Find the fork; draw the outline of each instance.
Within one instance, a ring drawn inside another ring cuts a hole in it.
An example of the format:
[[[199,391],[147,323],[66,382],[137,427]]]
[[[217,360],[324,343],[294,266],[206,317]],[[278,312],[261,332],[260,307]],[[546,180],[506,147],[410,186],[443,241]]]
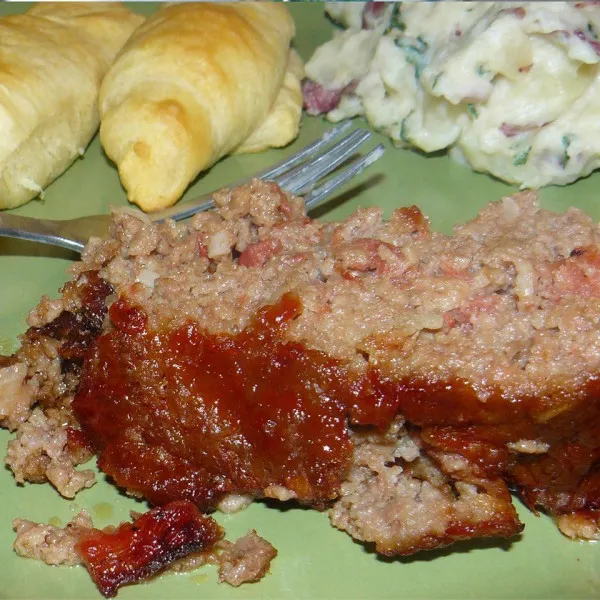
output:
[[[384,146],[379,144],[362,157],[349,160],[353,154],[372,135],[368,130],[358,129],[342,137],[351,126],[351,122],[343,122],[328,131],[318,139],[291,156],[263,171],[229,185],[228,187],[238,186],[254,178],[277,182],[282,189],[296,195],[303,195],[307,212],[317,206],[335,190],[365,169],[383,154]],[[54,245],[81,252],[91,236],[103,237],[107,235],[111,216],[107,214],[87,216],[66,220],[39,219],[0,212],[0,237],[11,237]],[[214,207],[211,191],[193,200],[148,215],[152,222],[160,222],[166,219],[181,220]],[[347,160],[348,165],[328,179],[330,174]],[[318,187],[318,181],[325,181]]]

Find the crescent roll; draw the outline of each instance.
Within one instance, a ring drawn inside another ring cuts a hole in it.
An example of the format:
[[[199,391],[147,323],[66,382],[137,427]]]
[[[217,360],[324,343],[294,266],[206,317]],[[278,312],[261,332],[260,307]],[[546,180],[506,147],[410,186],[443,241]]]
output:
[[[294,77],[298,78],[298,57],[290,54],[290,43],[295,32],[294,24],[286,6],[280,3],[240,2],[236,3],[188,3],[164,5],[131,37],[107,74],[100,91],[100,139],[106,153],[118,167],[120,177],[129,199],[147,211],[158,210],[176,202],[193,179],[223,156],[235,151],[256,130],[262,127],[262,138],[257,137],[244,151],[257,151],[272,145],[284,145],[296,136],[300,117],[301,97],[294,94]],[[272,131],[277,119],[287,127],[287,135]],[[271,111],[278,112],[279,116],[268,121]],[[290,103],[294,97],[297,104],[296,111]]]
[[[0,19],[0,208],[11,208],[21,205],[39,194],[83,152],[100,124],[97,103],[100,84],[113,59],[133,31],[145,19],[118,3],[101,2],[97,3],[46,3],[35,5],[24,14],[7,16]]]
[[[283,147],[298,136],[303,102],[303,97],[301,89],[301,82],[304,77],[304,64],[295,50],[290,49],[284,79],[274,104],[266,118],[235,151],[236,154],[259,152],[272,147]]]

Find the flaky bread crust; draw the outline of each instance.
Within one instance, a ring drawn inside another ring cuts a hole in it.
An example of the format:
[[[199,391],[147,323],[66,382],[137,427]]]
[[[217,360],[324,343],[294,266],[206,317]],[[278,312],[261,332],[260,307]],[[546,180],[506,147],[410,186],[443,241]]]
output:
[[[229,4],[189,3],[162,6],[131,38],[113,65],[103,83],[100,95],[101,141],[107,154],[116,164],[129,200],[150,211],[166,207],[177,201],[188,185],[199,173],[236,148],[266,119],[280,91],[286,70],[290,42],[294,34],[294,23],[286,7],[277,3],[250,2]]]
[[[114,57],[134,30],[144,19],[119,3],[101,2],[97,3],[46,3],[33,6],[27,13],[3,17],[0,21],[0,157],[0,208],[11,208],[21,205],[37,195],[83,153],[99,125],[97,101],[101,81]]]
[[[302,110],[303,100],[301,88],[301,82],[304,76],[304,66],[302,60],[295,50],[290,49],[286,71],[283,82],[272,108],[266,118],[235,151],[236,154],[255,153],[271,148],[283,147],[292,141],[298,135]]]

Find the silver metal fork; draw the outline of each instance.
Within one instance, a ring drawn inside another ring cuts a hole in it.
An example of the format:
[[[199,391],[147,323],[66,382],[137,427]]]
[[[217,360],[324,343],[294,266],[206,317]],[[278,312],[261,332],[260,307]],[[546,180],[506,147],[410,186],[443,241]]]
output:
[[[381,143],[360,158],[351,158],[357,149],[371,137],[371,133],[360,128],[344,136],[351,126],[351,122],[344,122],[329,130],[320,138],[286,159],[263,171],[228,185],[234,187],[255,178],[277,182],[282,188],[296,195],[304,195],[307,211],[316,207],[335,190],[376,161],[385,151]],[[39,219],[0,212],[0,236],[24,239],[54,245],[81,252],[91,236],[106,236],[111,216],[107,214],[87,216],[68,220],[57,220]],[[207,210],[214,206],[212,199],[213,191],[193,200],[176,205],[165,210],[147,215],[155,223],[166,219],[181,220],[187,218],[198,212]],[[350,162],[340,172],[326,179],[334,171],[346,161]],[[317,187],[320,180],[325,182]]]

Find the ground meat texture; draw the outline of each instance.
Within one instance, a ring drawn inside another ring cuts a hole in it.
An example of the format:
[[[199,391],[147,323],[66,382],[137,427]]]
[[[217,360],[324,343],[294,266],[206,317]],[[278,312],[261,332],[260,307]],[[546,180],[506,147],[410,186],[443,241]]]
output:
[[[425,426],[421,434],[430,451],[456,452],[478,466],[480,472],[490,476],[503,475],[512,487],[516,488],[524,501],[531,509],[541,509],[555,515],[565,515],[576,512],[598,511],[600,507],[600,472],[598,465],[600,458],[600,404],[597,400],[597,391],[581,389],[579,402],[570,410],[562,412],[544,422],[530,423],[526,418],[501,424],[470,425],[461,427],[451,426]],[[536,452],[530,453],[526,445],[520,451],[508,441],[518,437],[519,431],[535,440]]]
[[[91,452],[80,447],[74,448],[69,440],[70,429],[64,426],[64,423],[46,415],[40,408],[35,408],[30,417],[18,430],[16,437],[8,442],[5,462],[13,472],[17,482],[22,483],[26,481],[37,483],[48,481],[55,487],[60,494],[71,499],[82,489],[90,487],[96,482],[93,471],[89,469],[75,470],[74,465],[92,457]]]
[[[83,510],[63,528],[50,525],[40,524],[22,519],[14,519],[13,527],[17,534],[13,546],[17,554],[23,557],[40,560],[50,565],[66,565],[71,566],[81,564],[81,558],[75,549],[77,543],[83,533],[92,529],[92,521],[87,511]]]
[[[148,578],[167,567],[171,563],[191,553],[210,550],[222,536],[222,531],[213,519],[202,515],[192,503],[185,501],[175,501],[163,507],[153,509],[135,519],[134,523],[123,523],[114,531],[101,531],[94,529],[82,533],[76,545],[76,550],[99,590],[106,598],[115,596],[119,587]]]
[[[235,587],[245,583],[258,581],[268,572],[271,561],[277,556],[277,550],[265,539],[257,535],[256,531],[252,530],[234,542],[221,542],[222,549],[218,556],[219,570],[219,581],[227,583]]]
[[[33,390],[25,381],[27,373],[27,365],[23,362],[18,362],[16,358],[0,356],[0,425],[11,430],[15,430],[21,424],[26,421],[30,414],[30,408],[34,402],[33,397]]]
[[[90,344],[102,330],[103,321],[107,311],[106,299],[112,292],[112,286],[98,275],[98,271],[88,271],[79,277],[78,293],[80,304],[77,311],[63,310],[53,319],[39,328],[33,327],[29,329],[25,335],[36,341],[41,339],[48,338],[59,341],[57,348],[57,354],[61,361],[61,369],[62,373],[74,371],[77,375]],[[40,400],[47,405],[56,399],[44,398]]]
[[[90,337],[81,373],[72,372],[78,394],[76,406],[88,439],[101,454],[100,463],[127,489],[149,494],[158,504],[172,499],[164,476],[175,472],[173,495],[186,494],[212,507],[231,493],[295,498],[319,505],[344,497],[344,484],[395,480],[385,476],[391,464],[361,480],[362,461],[352,450],[356,430],[385,431],[400,412],[419,446],[420,460],[402,467],[397,486],[421,482],[438,499],[427,506],[462,511],[458,523],[480,523],[482,527],[440,529],[439,544],[470,535],[489,535],[496,523],[499,536],[518,530],[507,507],[507,484],[517,490],[531,507],[538,506],[568,524],[567,515],[589,515],[598,510],[599,391],[596,386],[600,369],[600,239],[598,227],[578,209],[555,215],[538,207],[533,193],[521,193],[489,205],[478,217],[447,235],[431,232],[426,219],[415,206],[396,209],[387,222],[378,208],[361,209],[340,223],[307,219],[299,201],[270,184],[257,182],[218,194],[217,209],[184,223],[149,224],[127,214],[115,214],[110,238],[91,242],[73,269],[76,283],[92,271],[113,290],[102,302],[111,307],[97,336]],[[134,418],[128,428],[113,427],[91,390],[129,397]],[[62,361],[29,359],[33,341],[25,338],[19,355],[28,366],[28,380],[43,383],[47,372]],[[229,406],[233,384],[243,391],[244,424],[232,419],[217,432],[215,413]],[[302,441],[301,428],[323,411],[329,416],[315,448],[288,442],[286,435]],[[417,524],[389,546],[395,551],[431,546],[432,534],[422,543],[424,528]],[[214,378],[202,369],[192,348],[216,348]],[[48,355],[59,350],[63,332],[44,337]],[[274,439],[281,454],[276,462],[261,445]],[[57,388],[45,386],[43,409],[50,410]],[[193,435],[206,428],[208,443],[194,450]],[[387,533],[376,527],[368,538],[384,547]],[[139,469],[130,469],[116,449],[125,447]],[[296,391],[269,404],[263,399],[281,389]],[[63,296],[64,308],[77,315],[77,303]],[[283,458],[293,465],[288,478],[279,467]],[[572,529],[589,535],[591,519]],[[225,468],[221,480],[210,468],[217,462]],[[190,463],[203,466],[198,477],[186,469]],[[335,442],[331,455],[325,453],[327,434]],[[267,412],[252,413],[249,407],[270,404]],[[172,433],[181,432],[162,441],[161,426]],[[426,469],[427,477],[415,474],[416,467]],[[56,317],[57,307],[45,308]]]
[[[80,490],[94,484],[94,473],[90,470],[77,471],[73,467],[90,459],[92,455],[71,412],[70,403],[78,385],[81,366],[90,342],[100,333],[107,310],[106,299],[112,290],[111,286],[94,271],[84,271],[74,280],[64,285],[61,299],[52,301],[44,297],[37,308],[32,311],[28,320],[31,325],[22,338],[22,345],[14,357],[4,358],[0,366],[0,425],[16,430],[16,438],[9,441],[5,462],[13,471],[18,482],[51,482],[63,496],[71,498]]]
[[[388,555],[409,555],[418,550],[449,545],[458,541],[475,537],[515,537],[522,529],[507,488],[502,479],[487,480],[474,475],[468,462],[460,457],[447,456],[441,464],[427,456],[415,442],[419,437],[397,426],[385,435],[355,435],[356,445],[350,473],[342,486],[341,495],[330,511],[330,519],[334,526],[347,532],[358,540],[374,544],[377,552]]]

